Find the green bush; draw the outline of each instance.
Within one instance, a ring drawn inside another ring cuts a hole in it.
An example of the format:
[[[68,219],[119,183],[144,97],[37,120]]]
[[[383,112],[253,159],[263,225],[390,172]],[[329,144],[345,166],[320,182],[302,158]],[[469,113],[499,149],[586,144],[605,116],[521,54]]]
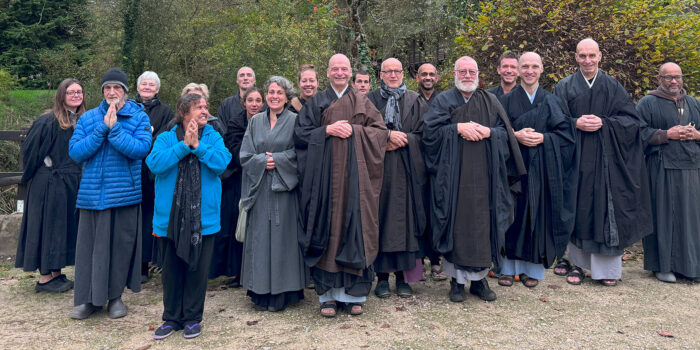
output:
[[[16,77],[12,76],[9,72],[3,69],[0,69],[0,99],[6,99],[10,90],[16,85]]]
[[[580,40],[589,37],[597,41],[604,56],[599,68],[620,81],[636,100],[658,86],[655,77],[661,64],[668,61],[678,62],[684,70],[685,84],[690,95],[698,95],[700,88],[700,57],[698,53],[698,42],[700,30],[700,7],[695,0],[544,0],[497,0],[469,5],[470,18],[465,21],[465,28],[457,38],[455,54],[473,56],[480,65],[481,78],[495,85],[499,80],[496,72],[497,60],[500,54],[506,51],[534,51],[542,55],[545,71],[540,83],[546,88],[550,88],[561,79],[577,70],[574,54],[576,45]]]

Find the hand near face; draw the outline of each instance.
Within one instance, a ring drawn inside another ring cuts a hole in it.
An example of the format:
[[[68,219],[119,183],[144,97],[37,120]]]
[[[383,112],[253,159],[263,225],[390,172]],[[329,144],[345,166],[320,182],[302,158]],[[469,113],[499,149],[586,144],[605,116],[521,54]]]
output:
[[[588,132],[593,132],[599,130],[602,126],[602,119],[594,115],[583,115],[576,121],[576,127],[580,130]]]
[[[351,126],[347,120],[341,120],[327,126],[326,129],[326,136],[333,136],[345,139],[351,136],[353,131]]]
[[[104,122],[110,129],[113,127],[117,120],[117,112],[116,103],[110,105],[107,112],[104,117]]]
[[[265,153],[268,157],[266,165],[266,170],[272,170],[276,168],[272,154],[273,153],[267,152]]]
[[[389,139],[387,142],[387,151],[392,151],[397,149],[408,145],[407,135],[403,132],[397,131],[392,130],[390,134]]]
[[[185,132],[185,136],[183,141],[185,145],[189,146],[190,148],[195,149],[198,147],[199,140],[198,135],[198,126],[196,121],[193,118],[186,127]]]

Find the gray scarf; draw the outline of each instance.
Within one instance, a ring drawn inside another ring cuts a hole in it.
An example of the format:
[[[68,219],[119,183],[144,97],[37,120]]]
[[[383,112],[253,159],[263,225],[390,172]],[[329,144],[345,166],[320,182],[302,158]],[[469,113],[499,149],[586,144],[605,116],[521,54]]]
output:
[[[403,83],[397,88],[390,88],[382,81],[380,85],[380,96],[387,99],[387,103],[385,108],[384,119],[386,126],[391,130],[402,130],[401,119],[401,113],[398,101],[401,99],[407,90],[405,84]]]

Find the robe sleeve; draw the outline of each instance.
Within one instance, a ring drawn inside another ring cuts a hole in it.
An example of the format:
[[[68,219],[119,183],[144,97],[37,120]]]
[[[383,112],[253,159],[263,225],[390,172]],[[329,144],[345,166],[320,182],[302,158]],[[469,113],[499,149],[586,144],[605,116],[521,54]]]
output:
[[[264,175],[266,170],[266,165],[268,156],[264,153],[258,153],[255,146],[254,137],[256,126],[256,122],[252,119],[245,133],[241,144],[240,159],[242,166],[242,176],[241,199],[244,209],[248,210],[253,206]]]
[[[274,175],[272,181],[272,191],[278,192],[291,191],[298,185],[299,179],[297,172],[297,165],[296,152],[292,144],[291,148],[281,152],[274,152],[272,155],[275,165]]]
[[[24,169],[21,182],[26,184],[31,180],[38,169],[42,166],[44,158],[48,155],[55,139],[55,135],[51,132],[52,122],[45,119],[49,118],[53,119],[53,114],[40,117],[32,126],[29,131],[26,138],[21,146],[22,157]]]

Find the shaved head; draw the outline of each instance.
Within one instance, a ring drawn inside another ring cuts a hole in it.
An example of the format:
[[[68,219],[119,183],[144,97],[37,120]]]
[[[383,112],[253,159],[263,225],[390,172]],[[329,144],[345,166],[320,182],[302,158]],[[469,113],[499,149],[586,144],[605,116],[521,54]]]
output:
[[[576,48],[576,52],[580,52],[581,49],[585,47],[588,48],[593,48],[597,51],[599,52],[600,51],[598,43],[594,40],[590,38],[587,38],[582,40],[578,43]]]
[[[352,74],[352,71],[348,57],[343,54],[338,53],[334,55],[330,58],[327,70],[327,77],[329,78],[331,85],[336,92],[340,92],[348,85],[350,78]]]
[[[381,65],[381,70],[384,70],[386,65],[397,65],[401,67],[402,67],[402,63],[397,59],[392,57],[384,60]]]
[[[659,69],[659,75],[665,75],[663,74],[665,70],[676,70],[680,71],[681,69],[679,65],[673,62],[669,62],[662,64]]]
[[[540,65],[542,65],[542,60],[540,55],[534,52],[526,52],[522,54],[519,59],[519,63],[520,65],[523,60],[537,59],[535,60],[539,61]]]
[[[337,53],[332,56],[329,61],[329,66],[331,66],[335,63],[345,63],[349,66],[350,66],[350,62],[349,58],[345,55],[340,53]]]

